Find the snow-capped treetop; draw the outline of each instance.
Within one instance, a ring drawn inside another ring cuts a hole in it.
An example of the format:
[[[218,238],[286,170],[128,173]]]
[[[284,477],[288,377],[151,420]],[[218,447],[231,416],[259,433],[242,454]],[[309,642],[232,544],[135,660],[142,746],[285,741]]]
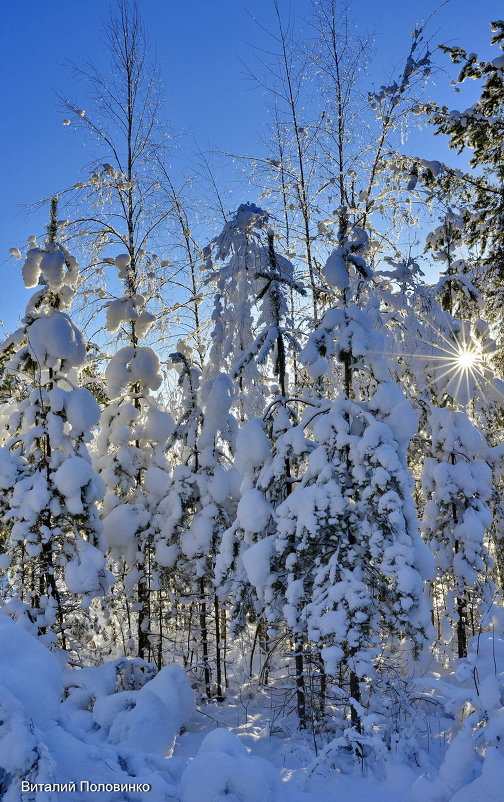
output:
[[[351,354],[354,363],[358,362],[359,368],[369,375],[373,375],[381,382],[389,377],[387,362],[384,356],[383,339],[379,333],[373,330],[372,317],[356,304],[350,304],[344,308],[335,307],[327,311],[318,327],[309,337],[300,357],[313,379],[328,372],[333,363],[341,363],[345,354]]]
[[[239,417],[244,418],[259,414],[266,391],[266,379],[257,366],[265,362],[272,351],[277,351],[275,372],[279,373],[278,361],[285,349],[285,340],[289,338],[284,323],[287,311],[282,284],[303,293],[301,285],[295,280],[292,263],[274,251],[274,233],[266,228],[268,214],[257,207],[248,204],[240,207],[232,220],[226,224],[223,231],[207,248],[208,266],[212,269],[208,281],[215,284],[216,290],[212,320],[214,324],[211,336],[210,364],[205,373],[221,370],[238,379],[238,390],[235,402],[239,408]],[[215,252],[216,260],[225,262],[217,269],[210,257]],[[260,302],[259,315],[254,306]]]
[[[369,280],[372,276],[372,272],[364,259],[364,255],[368,249],[369,241],[367,233],[356,225],[351,232],[351,237],[343,241],[329,256],[323,269],[323,273],[327,283],[341,291],[345,290],[349,287],[352,278],[349,272],[349,265],[353,266],[357,277],[361,279]]]
[[[214,239],[209,247],[215,249],[216,257],[220,262],[229,258],[233,252],[236,255],[245,254],[250,246],[250,239],[267,226],[269,219],[268,213],[252,203],[247,203],[239,206],[235,214],[225,225],[221,233]],[[206,255],[210,255],[207,249]]]
[[[59,290],[65,285],[71,287],[76,285],[79,277],[76,259],[60,243],[56,244],[49,243],[46,248],[31,248],[28,252],[22,270],[23,280],[26,288],[30,289],[36,287],[39,283],[47,284],[49,288],[55,292]]]
[[[136,392],[141,393],[159,389],[162,379],[160,372],[160,360],[156,353],[150,347],[128,345],[118,350],[111,359],[106,367],[105,374],[107,388],[110,398],[116,398],[129,388],[136,388]]]

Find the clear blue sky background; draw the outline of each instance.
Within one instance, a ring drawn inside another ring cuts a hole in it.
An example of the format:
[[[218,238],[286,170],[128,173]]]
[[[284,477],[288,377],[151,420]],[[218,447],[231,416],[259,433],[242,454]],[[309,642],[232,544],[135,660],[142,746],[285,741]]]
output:
[[[108,59],[102,44],[101,23],[109,8],[109,0],[0,0],[0,89],[2,116],[0,127],[0,269],[1,281],[0,316],[8,332],[15,326],[29,294],[21,287],[20,262],[8,257],[9,247],[23,247],[28,235],[42,232],[46,213],[28,217],[20,208],[82,179],[79,171],[89,159],[81,134],[61,126],[64,115],[58,106],[56,92],[79,100],[82,90],[64,63],[88,58],[105,67]],[[139,7],[152,44],[158,55],[165,87],[167,120],[174,132],[184,131],[195,138],[201,148],[259,154],[261,129],[267,119],[265,95],[249,79],[241,61],[252,63],[252,45],[264,46],[267,40],[253,18],[273,28],[273,5],[269,0],[139,0]],[[430,14],[437,3],[402,0],[353,0],[352,14],[362,34],[373,32],[376,51],[370,71],[370,86],[384,83],[408,50],[410,32],[416,23]],[[436,15],[429,28],[435,43],[457,44],[489,57],[490,20],[503,16],[502,0],[450,0]],[[406,145],[404,149],[429,158],[447,158],[447,149],[426,130]],[[464,107],[475,98],[452,94],[447,74],[437,73],[432,95],[453,107]],[[299,18],[309,10],[309,0],[291,0],[290,7]],[[256,199],[245,183],[235,188],[237,202]],[[453,76],[456,72],[444,56],[439,60]]]

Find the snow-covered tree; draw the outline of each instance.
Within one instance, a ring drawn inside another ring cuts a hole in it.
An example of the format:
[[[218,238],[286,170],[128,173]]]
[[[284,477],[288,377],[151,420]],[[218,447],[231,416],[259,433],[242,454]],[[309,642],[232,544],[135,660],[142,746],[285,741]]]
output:
[[[437,592],[442,594],[441,608],[446,609],[448,632],[443,625],[442,639],[448,642],[456,631],[458,657],[467,657],[468,632],[474,635],[478,629],[481,616],[487,612],[493,600],[494,590],[489,574],[488,531],[492,518],[488,503],[492,496],[492,471],[482,458],[485,445],[481,436],[464,413],[439,408],[431,410],[430,423],[432,434],[432,456],[426,459],[424,464],[422,484],[426,502],[422,524],[422,532],[434,552],[436,563]]]
[[[265,395],[262,400],[266,423],[260,415],[243,423],[237,437],[235,465],[241,475],[240,498],[234,522],[224,534],[216,566],[219,579],[228,587],[233,609],[234,629],[242,628],[252,617],[259,619],[258,628],[262,627],[261,610],[263,602],[258,600],[256,583],[250,578],[244,561],[249,547],[256,542],[267,543],[273,530],[272,511],[290,491],[294,468],[293,452],[287,444],[280,445],[281,434],[290,429],[296,418],[295,410],[288,406],[288,389],[292,371],[288,358],[289,353],[298,349],[288,311],[289,292],[304,293],[303,287],[295,281],[293,267],[289,261],[275,250],[274,232],[270,227],[264,245],[257,236],[254,246],[256,300],[258,308],[252,317],[254,337],[231,368],[238,380],[252,362],[254,372],[262,377]],[[298,713],[301,726],[306,724],[301,651],[296,648],[297,660]],[[264,470],[270,463],[274,464],[273,470],[264,479]],[[264,409],[268,391],[273,394],[270,404]],[[248,388],[244,382],[240,387],[240,392],[245,392]],[[268,218],[267,212],[260,212],[265,223]],[[243,212],[251,210],[247,207],[239,207]]]
[[[274,351],[275,373],[285,381],[287,375],[286,354],[289,344],[293,344],[292,336],[286,332],[285,323],[280,324],[287,312],[285,299],[279,287],[283,286],[302,291],[294,276],[292,264],[274,250],[274,236],[271,231],[267,242],[260,237],[267,232],[269,214],[253,204],[242,204],[218,237],[211,242],[206,251],[208,269],[214,268],[214,259],[225,264],[212,270],[209,279],[216,287],[212,317],[213,326],[209,356],[210,371],[217,368],[228,373],[238,386],[234,401],[240,421],[262,413],[269,394],[272,377],[265,377],[260,367]],[[258,321],[254,314],[254,305],[262,299]]]
[[[87,446],[100,415],[99,407],[89,390],[79,385],[79,374],[86,361],[86,345],[81,333],[68,315],[79,277],[77,262],[63,244],[57,242],[56,202],[53,202],[47,240],[40,247],[32,240],[23,267],[23,280],[26,288],[39,287],[28,303],[22,326],[3,343],[2,351],[8,358],[4,370],[16,379],[12,398],[3,403],[2,418],[6,421],[1,452],[3,501],[4,569],[8,563],[8,578],[3,590],[8,598],[7,609],[35,632],[65,648],[74,648],[76,636],[91,639],[93,632],[86,632],[84,613],[78,611],[78,603],[85,609],[95,597],[105,595],[112,579],[105,567],[104,542],[96,505],[104,495],[103,483],[92,468]]]
[[[432,103],[426,104],[426,110],[437,134],[447,135],[449,147],[459,152],[471,149],[470,165],[473,172],[454,170],[445,166],[439,175],[437,191],[446,197],[456,198],[465,209],[465,223],[464,240],[473,250],[473,280],[485,302],[483,316],[492,327],[492,336],[500,338],[502,330],[502,267],[504,260],[502,237],[504,215],[503,184],[503,115],[504,101],[503,54],[490,61],[478,58],[477,53],[467,53],[462,47],[443,47],[453,62],[462,66],[455,83],[461,84],[468,79],[481,82],[481,91],[477,101],[463,111],[453,110]],[[500,20],[491,23],[493,33],[492,44],[504,48],[504,23]],[[500,351],[496,361],[502,368]]]
[[[161,409],[151,391],[156,391],[162,384],[160,359],[151,348],[139,344],[138,339],[145,330],[136,314],[123,305],[120,311],[121,318],[132,321],[129,333],[130,344],[120,348],[109,361],[105,371],[106,387],[111,401],[102,413],[99,436],[96,443],[95,465],[105,484],[106,491],[102,509],[104,532],[112,562],[122,581],[116,583],[117,607],[123,648],[126,654],[136,653],[140,657],[147,658],[153,655],[151,611],[152,592],[159,589],[158,575],[153,556],[157,529],[155,523],[158,506],[168,487],[168,465],[164,449],[175,425],[169,413]],[[147,320],[152,324],[152,315]]]
[[[160,312],[165,307],[160,292],[166,262],[154,254],[153,236],[172,208],[161,193],[157,117],[161,99],[156,65],[149,60],[147,39],[136,4],[127,0],[119,0],[104,29],[111,59],[111,74],[106,76],[92,65],[75,68],[95,98],[89,111],[66,99],[65,106],[76,124],[86,130],[95,140],[96,167],[88,181],[78,183],[74,188],[78,202],[76,215],[71,222],[72,231],[96,251],[90,270],[103,277],[105,269],[109,272],[104,289],[102,280],[94,296],[91,286],[83,298],[93,311],[93,297],[106,313],[105,329],[118,337],[120,347],[107,364],[105,375],[109,403],[103,414],[97,446],[97,466],[106,484],[103,512],[104,530],[121,579],[116,585],[116,611],[124,653],[136,652],[140,657],[153,657],[154,647],[151,620],[153,593],[159,591],[157,573],[152,561],[155,532],[153,523],[157,505],[166,490],[167,464],[163,449],[174,425],[170,416],[160,409],[151,393],[161,388],[160,356],[141,342],[160,326],[160,317],[148,309],[149,304]],[[115,255],[102,257],[103,248],[116,249]],[[159,642],[155,651],[159,659]]]
[[[286,597],[290,614],[299,626],[307,627],[310,639],[321,646],[328,673],[334,675],[339,662],[344,659],[352,672],[351,697],[359,703],[359,681],[373,674],[372,663],[383,644],[380,633],[412,639],[417,647],[421,645],[428,629],[427,611],[422,589],[422,578],[429,576],[429,559],[418,535],[411,479],[406,464],[406,448],[415,428],[415,417],[399,388],[388,379],[376,357],[377,343],[362,312],[358,316],[351,312],[353,335],[359,335],[359,347],[373,390],[366,401],[360,402],[343,397],[313,419],[311,427],[315,447],[310,455],[306,473],[279,513],[283,519],[278,524],[284,543],[280,561],[293,565],[287,576]],[[346,349],[350,334],[346,323],[339,332],[341,346]],[[308,558],[311,571],[305,571]],[[354,708],[354,724],[358,717]]]
[[[132,301],[141,283],[144,288],[150,283],[151,295],[160,301],[159,288],[167,262],[155,254],[154,236],[170,213],[173,204],[166,201],[160,186],[162,174],[158,164],[163,145],[159,115],[161,96],[158,68],[149,51],[147,36],[136,3],[131,0],[118,0],[103,27],[103,33],[110,62],[109,69],[103,71],[92,63],[74,64],[74,71],[87,91],[90,105],[64,98],[62,102],[69,116],[69,130],[74,127],[85,132],[90,141],[94,161],[91,176],[60,195],[66,198],[70,211],[69,229],[94,251],[89,277],[98,275],[98,287],[88,283],[85,298],[86,307],[96,310],[103,307],[104,287],[103,276],[105,266],[114,260],[110,256],[103,259],[102,252],[113,245],[130,256],[125,296],[117,298],[118,303]],[[106,288],[112,296],[118,294],[113,275],[106,283]]]
[[[201,383],[200,371],[191,365],[189,349],[179,342],[180,350],[170,356],[173,364],[178,371],[182,413],[175,425],[171,441],[171,456],[175,464],[164,499],[159,506],[158,514],[160,531],[155,557],[162,567],[165,585],[175,603],[189,607],[196,612],[197,624],[193,628],[199,639],[192,651],[197,653],[203,668],[204,693],[208,697],[223,698],[223,663],[222,644],[225,638],[225,621],[220,602],[223,597],[215,576],[215,563],[223,533],[229,526],[235,505],[229,470],[236,425],[230,411],[233,395],[233,384],[227,375],[216,370]],[[193,662],[185,650],[184,659],[189,666]],[[215,665],[215,682],[211,677]]]
[[[330,388],[340,388],[338,400],[321,401],[319,411],[306,414],[313,447],[305,468],[291,494],[278,509],[276,550],[284,602],[284,613],[290,624],[322,650],[328,674],[334,675],[342,660],[349,670],[352,723],[359,729],[360,682],[373,674],[373,665],[381,645],[380,633],[412,639],[418,648],[424,641],[429,623],[421,582],[429,573],[429,558],[417,532],[411,477],[407,468],[407,449],[418,420],[397,384],[392,379],[384,353],[383,337],[376,331],[377,301],[370,288],[372,275],[365,261],[367,237],[359,228],[348,237],[341,228],[341,242],[328,259],[324,271],[328,283],[334,287],[342,303],[325,313],[318,328],[311,334],[300,357],[314,380],[326,375]]]

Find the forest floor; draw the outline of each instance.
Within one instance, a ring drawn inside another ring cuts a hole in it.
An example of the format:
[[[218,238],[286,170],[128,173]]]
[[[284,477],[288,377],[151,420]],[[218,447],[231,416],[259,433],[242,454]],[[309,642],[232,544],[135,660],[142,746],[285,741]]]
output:
[[[484,632],[471,640],[469,657],[444,668],[426,652],[424,669],[403,682],[405,699],[399,693],[402,683],[394,679],[395,696],[375,677],[372,714],[361,713],[368,734],[351,738],[347,711],[334,684],[327,695],[324,721],[308,720],[305,730],[298,728],[292,675],[278,659],[266,685],[257,682],[265,677],[265,667],[242,659],[248,653],[237,640],[226,662],[230,683],[224,701],[195,704],[193,686],[201,687],[198,664],[187,671],[177,664],[166,665],[157,673],[139,659],[115,659],[93,667],[67,667],[65,654],[53,653],[7,615],[0,615],[0,797],[3,802],[30,802],[34,784],[38,802],[59,802],[70,798],[76,802],[185,802],[501,802],[504,798],[504,707],[504,637]],[[305,674],[314,703],[320,698],[316,672],[311,676],[308,669]],[[356,756],[356,748],[365,750],[362,763]],[[408,702],[408,715],[401,711],[402,702]]]
[[[419,775],[403,764],[384,766],[384,780],[378,781],[375,776],[366,776],[366,770],[353,766],[348,774],[333,768],[325,758],[319,744],[315,747],[313,734],[309,729],[301,733],[297,728],[294,712],[273,724],[275,716],[268,692],[254,691],[251,686],[219,703],[211,703],[199,708],[188,730],[178,738],[173,757],[184,762],[197,755],[202,743],[210,734],[216,751],[224,751],[231,742],[225,732],[233,734],[246,749],[255,764],[255,775],[273,774],[280,783],[275,782],[276,790],[275,799],[279,802],[375,802],[404,802],[411,800],[412,786]],[[233,769],[227,773],[214,764],[215,773],[210,765],[200,767],[199,780],[206,795],[200,799],[246,799],[252,802],[261,802],[260,787],[246,789],[246,779],[238,767],[235,777]]]

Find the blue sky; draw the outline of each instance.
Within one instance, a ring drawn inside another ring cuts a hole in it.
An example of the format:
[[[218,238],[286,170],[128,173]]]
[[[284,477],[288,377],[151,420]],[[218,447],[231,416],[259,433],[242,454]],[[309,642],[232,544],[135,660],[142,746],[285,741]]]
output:
[[[101,19],[108,14],[109,0],[24,0],[20,2],[0,2],[0,90],[3,118],[0,127],[0,267],[4,291],[0,314],[8,331],[14,327],[29,294],[22,288],[18,263],[7,256],[9,247],[23,247],[28,235],[41,233],[46,213],[26,217],[22,207],[83,178],[79,172],[90,157],[81,134],[61,126],[64,115],[58,106],[57,91],[78,100],[83,90],[65,63],[88,58],[105,67],[108,61],[102,45]],[[273,24],[272,0],[139,0],[140,11],[160,63],[166,95],[165,116],[174,132],[185,132],[186,151],[191,152],[193,139],[201,148],[254,154],[261,151],[260,136],[267,118],[266,99],[247,76],[242,61],[251,62],[252,45],[266,46],[265,36],[254,17],[267,27]],[[368,82],[378,87],[401,61],[408,49],[410,30],[433,10],[435,3],[413,3],[406,0],[354,0],[352,15],[362,34],[374,31],[375,51]],[[450,0],[436,15],[429,28],[435,43],[459,44],[482,55],[489,55],[489,20],[502,17],[502,0]],[[448,150],[426,130],[406,144],[405,149],[430,158],[445,158]],[[454,107],[466,106],[472,99],[454,95],[449,88],[449,75],[439,71],[431,94]],[[292,0],[290,7],[300,19],[310,6],[308,0]],[[238,202],[256,199],[245,183],[234,191]],[[454,75],[446,57],[439,61]]]

